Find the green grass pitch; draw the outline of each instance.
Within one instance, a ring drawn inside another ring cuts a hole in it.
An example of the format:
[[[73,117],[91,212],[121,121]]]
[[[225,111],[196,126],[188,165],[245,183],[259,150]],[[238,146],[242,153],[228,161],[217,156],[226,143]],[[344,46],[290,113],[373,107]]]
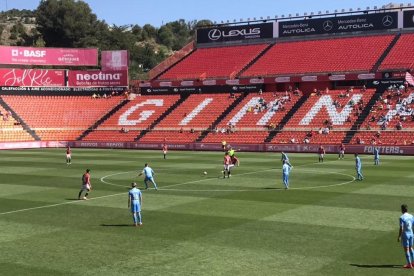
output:
[[[280,154],[258,153],[238,153],[242,165],[234,169],[232,179],[221,179],[223,153],[213,152],[170,152],[167,160],[163,160],[161,151],[95,150],[73,149],[73,165],[65,165],[65,149],[0,151],[0,275],[404,275],[408,273],[401,268],[405,261],[401,246],[397,243],[399,208],[405,202],[414,213],[413,157],[381,156],[381,167],[373,167],[373,156],[362,156],[365,181],[355,182],[354,157],[348,154],[344,160],[337,160],[337,155],[328,155],[323,164],[318,164],[316,154],[289,154],[290,159],[294,167],[291,174],[291,191],[282,190]],[[132,219],[127,204],[127,191],[131,182],[135,181],[143,188],[143,179],[136,176],[147,161],[154,170],[160,190],[143,191],[143,228],[132,227]],[[76,201],[80,186],[81,176],[86,168],[91,168],[93,190],[88,201]]]

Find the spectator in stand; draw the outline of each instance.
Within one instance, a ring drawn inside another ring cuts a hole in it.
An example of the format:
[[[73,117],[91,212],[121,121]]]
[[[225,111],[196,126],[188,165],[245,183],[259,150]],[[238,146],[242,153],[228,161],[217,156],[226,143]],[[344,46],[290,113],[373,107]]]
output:
[[[402,130],[403,129],[403,125],[402,125],[401,121],[399,121],[396,126],[397,131],[398,130]]]
[[[365,92],[366,90],[366,86],[364,84],[361,89],[361,92]]]
[[[305,144],[309,144],[310,142],[309,138],[307,137],[305,137],[304,142]]]

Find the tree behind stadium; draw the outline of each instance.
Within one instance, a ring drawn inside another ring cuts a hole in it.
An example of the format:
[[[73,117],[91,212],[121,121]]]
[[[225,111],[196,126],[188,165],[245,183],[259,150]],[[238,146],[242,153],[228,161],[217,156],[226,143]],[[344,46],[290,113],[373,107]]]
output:
[[[88,4],[82,1],[68,0],[42,0],[39,5],[36,11],[36,21],[38,26],[38,30],[42,35],[47,47],[86,47],[97,46],[97,39],[99,31],[105,30],[106,24],[98,20],[96,15],[93,14]]]

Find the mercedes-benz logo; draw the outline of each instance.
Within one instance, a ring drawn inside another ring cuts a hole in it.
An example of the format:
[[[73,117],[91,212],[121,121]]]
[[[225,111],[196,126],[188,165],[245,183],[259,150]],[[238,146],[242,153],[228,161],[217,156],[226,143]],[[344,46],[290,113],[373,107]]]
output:
[[[393,19],[390,15],[385,15],[387,16],[384,16],[382,20],[383,26],[388,27],[389,27],[393,24],[394,20]]]
[[[323,29],[326,31],[331,31],[333,28],[333,22],[330,20],[325,20],[327,21],[323,22]]]
[[[215,40],[213,41],[220,39],[222,35],[221,31],[218,29],[213,29],[209,31],[208,36],[210,40]]]

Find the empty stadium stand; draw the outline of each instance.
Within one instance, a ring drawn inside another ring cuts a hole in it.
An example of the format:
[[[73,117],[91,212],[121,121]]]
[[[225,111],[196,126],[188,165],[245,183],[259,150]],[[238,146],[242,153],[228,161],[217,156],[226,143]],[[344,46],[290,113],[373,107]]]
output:
[[[202,79],[216,77],[225,77],[227,78],[236,76],[245,66],[263,51],[264,51],[269,44],[258,44],[260,45],[238,46],[211,48],[198,49],[157,78],[160,80],[169,80]]]
[[[256,76],[286,75],[293,74],[331,73],[346,72],[367,72],[371,70],[382,54],[393,40],[394,35],[381,35],[377,36],[371,36],[329,39],[293,42],[283,42],[277,43],[269,50],[254,64],[242,74],[243,77]]]
[[[402,34],[401,36],[395,45],[379,67],[379,70],[383,71],[390,70],[401,70],[414,69],[414,50],[412,46],[414,45],[414,34]]]
[[[6,95],[1,97],[27,124],[30,128],[36,132],[42,140],[74,140],[86,129],[93,124],[106,113],[121,101],[121,97],[94,99],[88,96],[14,96]]]

